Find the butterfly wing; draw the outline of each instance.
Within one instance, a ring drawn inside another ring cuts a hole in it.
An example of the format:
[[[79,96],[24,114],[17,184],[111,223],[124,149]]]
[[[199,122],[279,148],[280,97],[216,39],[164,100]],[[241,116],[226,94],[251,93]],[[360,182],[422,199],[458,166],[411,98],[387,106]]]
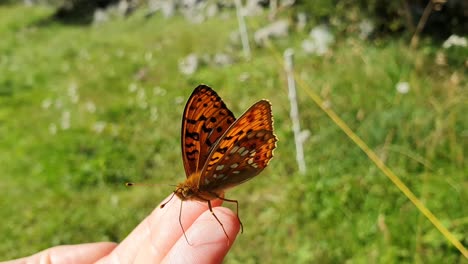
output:
[[[209,87],[205,85],[199,85],[193,92],[186,105],[183,114],[181,135],[182,153],[184,166],[187,178],[194,173],[202,169],[213,146],[217,139],[221,137],[229,127],[235,120],[233,113],[227,107],[220,97]]]
[[[237,185],[254,177],[264,169],[273,155],[277,140],[273,132],[273,120],[271,112],[271,106],[269,102],[265,100],[261,100],[248,109],[242,116],[233,123],[212,149],[206,163],[203,168],[199,182],[199,189],[216,192]]]

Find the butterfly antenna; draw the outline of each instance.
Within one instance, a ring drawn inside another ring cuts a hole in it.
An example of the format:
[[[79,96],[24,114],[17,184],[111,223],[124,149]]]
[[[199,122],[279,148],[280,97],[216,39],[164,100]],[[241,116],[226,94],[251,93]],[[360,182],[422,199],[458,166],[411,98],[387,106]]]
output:
[[[182,224],[181,218],[182,212],[182,207],[183,201],[181,200],[179,215],[179,223],[183,232],[183,234],[187,243],[188,243],[188,245],[192,246],[192,245],[189,241],[186,235],[185,230]]]
[[[168,200],[162,204],[161,203],[160,208],[164,208],[168,202],[169,203],[171,201],[175,194],[175,192],[174,192],[169,199],[170,200]]]
[[[159,184],[143,183],[137,183],[131,182],[127,182],[126,181],[125,186],[129,187],[138,186],[142,186],[151,187],[163,185],[174,186],[176,185],[170,184]]]

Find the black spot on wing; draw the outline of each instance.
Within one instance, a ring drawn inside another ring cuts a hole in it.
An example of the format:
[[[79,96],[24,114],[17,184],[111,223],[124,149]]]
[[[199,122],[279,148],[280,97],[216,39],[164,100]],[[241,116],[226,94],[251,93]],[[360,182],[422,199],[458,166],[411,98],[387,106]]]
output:
[[[190,133],[187,129],[185,134],[187,138],[188,137],[191,138],[197,141],[199,141],[199,133],[195,132]]]
[[[214,129],[212,128],[207,127],[205,123],[202,125],[202,131],[206,133],[208,133],[212,131]]]
[[[217,149],[217,152],[223,154],[225,154],[228,149],[228,147],[223,147],[225,148],[221,148]]]

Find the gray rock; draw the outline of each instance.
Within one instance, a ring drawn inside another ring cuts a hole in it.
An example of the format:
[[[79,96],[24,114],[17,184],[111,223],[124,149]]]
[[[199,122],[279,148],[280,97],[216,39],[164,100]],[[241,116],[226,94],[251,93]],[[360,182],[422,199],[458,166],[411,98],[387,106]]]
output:
[[[212,17],[216,16],[219,12],[219,9],[217,5],[215,4],[211,4],[207,6],[205,10],[207,18],[208,17]]]
[[[367,39],[373,32],[375,28],[375,26],[373,22],[371,20],[365,19],[359,23],[359,32],[360,30],[359,37],[362,39]]]
[[[315,54],[321,56],[325,54],[329,50],[329,46],[334,43],[335,39],[333,35],[330,31],[326,25],[319,25],[311,30],[310,34],[308,39],[307,39],[302,42],[302,47],[305,52]]]
[[[215,65],[220,66],[225,66],[233,64],[234,60],[233,61],[232,57],[225,53],[216,53],[214,56],[213,61]]]
[[[285,19],[281,20],[279,20],[269,25],[258,30],[254,33],[254,38],[255,42],[259,45],[264,45],[267,40],[271,38],[277,38],[286,37],[288,34],[289,26],[289,22]]]
[[[99,8],[94,11],[93,20],[93,24],[100,24],[108,21],[109,19],[108,15],[105,9],[101,9]]]
[[[247,1],[246,5],[242,8],[241,12],[243,16],[255,16],[259,15],[263,12],[263,8],[259,5],[259,1],[257,0],[247,0]]]
[[[172,0],[149,0],[148,3],[148,12],[146,16],[148,17],[158,12],[162,13],[164,17],[168,18],[172,17],[175,13],[176,9],[176,2]]]

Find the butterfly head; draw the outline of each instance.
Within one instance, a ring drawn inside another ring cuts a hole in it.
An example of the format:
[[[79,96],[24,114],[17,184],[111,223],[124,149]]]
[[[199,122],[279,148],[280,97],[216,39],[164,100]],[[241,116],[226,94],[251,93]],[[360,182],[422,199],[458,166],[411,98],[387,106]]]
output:
[[[194,190],[192,190],[191,186],[189,186],[184,183],[180,183],[176,188],[174,192],[176,196],[177,196],[182,200],[190,200],[195,194]]]

